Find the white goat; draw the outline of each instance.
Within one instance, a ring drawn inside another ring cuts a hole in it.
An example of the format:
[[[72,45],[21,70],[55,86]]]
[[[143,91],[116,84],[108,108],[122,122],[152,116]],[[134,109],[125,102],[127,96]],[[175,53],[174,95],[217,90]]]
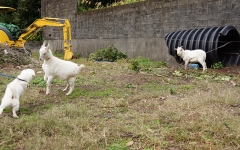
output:
[[[198,62],[202,65],[203,69],[204,72],[207,68],[205,60],[206,60],[206,52],[200,49],[192,50],[193,51],[189,50],[184,50],[182,47],[183,46],[174,49],[177,51],[177,55],[181,57],[185,63],[185,68],[186,70],[189,63],[190,62]]]
[[[82,63],[79,67],[77,64],[70,61],[66,61],[58,58],[52,55],[52,53],[50,49],[50,43],[46,48],[46,43],[45,40],[39,51],[40,55],[39,59],[44,61],[42,65],[42,68],[45,73],[44,78],[45,81],[47,85],[46,91],[46,95],[50,93],[51,84],[53,80],[54,77],[58,77],[59,79],[66,80],[68,83],[65,89],[62,90],[65,91],[69,88],[68,87],[70,88],[67,94],[65,95],[67,95],[71,94],[74,88],[74,84],[75,80],[79,73],[81,69],[85,67]]]

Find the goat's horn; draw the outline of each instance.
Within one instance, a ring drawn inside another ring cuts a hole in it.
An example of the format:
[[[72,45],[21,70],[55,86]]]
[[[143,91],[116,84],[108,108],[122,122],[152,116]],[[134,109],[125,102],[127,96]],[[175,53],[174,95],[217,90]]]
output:
[[[44,41],[43,44],[44,47],[46,45],[46,41]]]
[[[48,49],[50,49],[50,43],[48,43],[47,46]]]

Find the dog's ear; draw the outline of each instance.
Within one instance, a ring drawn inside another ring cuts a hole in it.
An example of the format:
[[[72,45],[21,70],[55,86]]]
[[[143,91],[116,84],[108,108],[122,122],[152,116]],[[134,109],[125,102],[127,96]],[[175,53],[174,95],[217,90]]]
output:
[[[36,75],[34,71],[32,74],[32,77],[35,77]]]
[[[36,75],[34,70],[32,70],[32,76],[35,77]]]

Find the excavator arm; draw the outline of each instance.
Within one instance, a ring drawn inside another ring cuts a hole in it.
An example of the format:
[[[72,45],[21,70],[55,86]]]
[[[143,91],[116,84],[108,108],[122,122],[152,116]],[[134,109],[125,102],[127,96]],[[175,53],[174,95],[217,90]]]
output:
[[[63,31],[64,49],[65,53],[64,55],[64,59],[68,60],[72,58],[73,55],[72,50],[71,39],[72,41],[71,28],[70,23],[68,19],[63,19],[55,18],[43,17],[45,18],[38,19],[31,24],[20,36],[19,38],[15,43],[20,46],[33,37],[44,27],[47,26],[53,26],[62,27]],[[64,23],[61,23],[61,21],[64,21]]]
[[[43,17],[45,18],[38,19],[34,21],[31,25],[26,28],[24,32],[20,35],[18,39],[14,41],[13,40],[9,40],[8,43],[9,46],[14,46],[22,48],[26,42],[36,35],[43,27],[48,26],[62,27],[63,31],[64,50],[65,51],[64,58],[66,60],[68,60],[72,58],[73,57],[71,41],[72,40],[71,29],[70,23],[68,19],[63,19],[55,18]]]

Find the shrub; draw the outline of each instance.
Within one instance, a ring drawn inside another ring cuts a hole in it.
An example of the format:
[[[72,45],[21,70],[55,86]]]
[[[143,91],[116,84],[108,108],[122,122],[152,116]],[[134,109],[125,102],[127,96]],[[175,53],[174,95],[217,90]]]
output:
[[[221,62],[217,62],[219,63],[215,63],[212,65],[211,66],[212,69],[219,69],[223,68],[223,66]]]
[[[131,69],[135,71],[137,73],[139,73],[140,69],[139,62],[136,60],[132,60],[131,63]]]
[[[126,54],[122,52],[118,52],[118,49],[113,45],[111,45],[107,48],[103,48],[99,50],[98,50],[95,52],[90,54],[89,59],[91,61],[106,61],[113,62],[119,59],[126,59],[127,57],[127,55]]]

